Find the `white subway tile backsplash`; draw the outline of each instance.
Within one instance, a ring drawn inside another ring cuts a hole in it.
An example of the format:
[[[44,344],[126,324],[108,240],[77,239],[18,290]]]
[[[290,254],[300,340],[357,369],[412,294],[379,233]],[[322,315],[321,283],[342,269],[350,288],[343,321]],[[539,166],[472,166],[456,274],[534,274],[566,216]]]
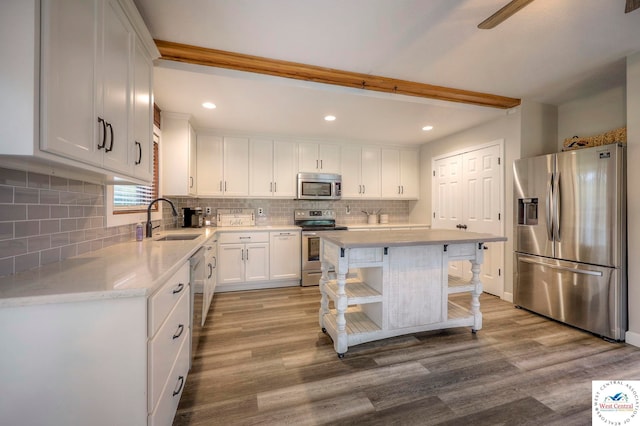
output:
[[[8,185],[14,187],[25,187],[27,182],[27,172],[2,168],[0,168],[0,185]]]
[[[0,221],[6,221],[27,220],[27,206],[23,205],[16,205],[9,204],[3,205],[0,209]]]
[[[133,239],[136,225],[128,225],[105,229],[104,194],[105,190],[104,186],[60,177],[8,169],[0,168],[0,276],[9,275],[92,251],[98,250],[105,246]]]
[[[40,266],[40,252],[32,253],[25,255],[15,256],[15,272],[13,273],[18,273],[24,271]]]

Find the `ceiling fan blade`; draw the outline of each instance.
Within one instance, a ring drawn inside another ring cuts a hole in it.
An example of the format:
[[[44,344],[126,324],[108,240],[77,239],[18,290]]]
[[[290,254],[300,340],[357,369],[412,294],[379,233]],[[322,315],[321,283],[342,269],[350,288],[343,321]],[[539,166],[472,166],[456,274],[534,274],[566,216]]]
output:
[[[626,0],[625,14],[633,11],[640,7],[640,0]]]
[[[489,29],[493,28],[526,6],[534,0],[512,0],[498,11],[482,22],[478,26],[479,29]],[[630,2],[638,3],[640,0],[627,0],[627,8]]]

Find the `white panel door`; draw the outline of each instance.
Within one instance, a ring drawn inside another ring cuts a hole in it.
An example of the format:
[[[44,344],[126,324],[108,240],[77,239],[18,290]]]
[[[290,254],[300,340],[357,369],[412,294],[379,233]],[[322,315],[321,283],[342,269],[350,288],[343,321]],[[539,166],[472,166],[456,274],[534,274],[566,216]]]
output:
[[[463,219],[468,231],[502,235],[502,227],[501,218],[502,214],[501,199],[501,193],[503,186],[501,182],[500,145],[494,145],[463,154],[463,168],[465,200],[463,204]],[[481,281],[486,292],[496,295],[502,296],[503,287],[500,272],[503,268],[503,243],[487,243],[485,246],[484,259],[481,269]],[[471,278],[470,262],[463,262],[464,269],[463,277]]]
[[[461,229],[469,231],[502,235],[502,209],[503,174],[500,159],[501,145],[492,145],[487,147],[434,161],[433,200],[434,214],[432,228]],[[501,297],[503,290],[503,280],[500,272],[504,269],[503,243],[487,243],[481,273],[484,291]],[[467,280],[471,278],[470,264],[467,260],[449,263],[449,275]]]
[[[434,211],[432,219],[432,228],[449,229],[456,229],[456,226],[462,224],[462,196],[461,192],[462,186],[462,155],[458,155],[441,159],[434,161],[434,184],[433,182]]]

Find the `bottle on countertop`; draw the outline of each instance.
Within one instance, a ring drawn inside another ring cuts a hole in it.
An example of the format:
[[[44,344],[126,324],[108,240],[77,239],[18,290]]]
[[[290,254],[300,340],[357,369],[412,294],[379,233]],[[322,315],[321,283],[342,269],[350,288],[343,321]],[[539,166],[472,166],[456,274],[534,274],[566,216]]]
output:
[[[136,241],[142,241],[143,239],[143,227],[142,223],[138,223],[136,226]]]

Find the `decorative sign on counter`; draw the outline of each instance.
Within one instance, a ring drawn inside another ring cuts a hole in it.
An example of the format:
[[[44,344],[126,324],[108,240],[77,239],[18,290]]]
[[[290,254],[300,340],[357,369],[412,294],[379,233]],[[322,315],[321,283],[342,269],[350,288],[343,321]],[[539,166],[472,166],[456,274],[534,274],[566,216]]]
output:
[[[240,208],[236,209],[217,209],[217,227],[226,227],[255,226],[255,213],[254,209],[245,209]]]

